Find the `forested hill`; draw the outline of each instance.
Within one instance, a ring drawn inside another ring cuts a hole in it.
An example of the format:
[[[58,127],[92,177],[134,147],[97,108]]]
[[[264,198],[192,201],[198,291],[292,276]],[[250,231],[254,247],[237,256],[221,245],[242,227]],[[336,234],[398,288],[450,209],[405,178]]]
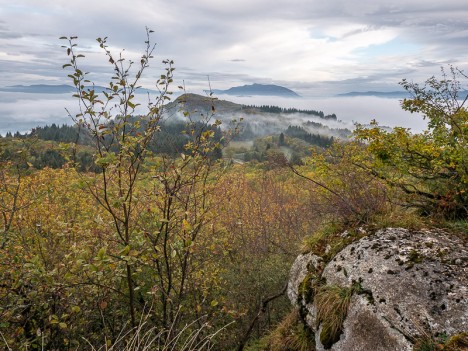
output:
[[[244,111],[244,106],[230,101],[218,99],[213,97],[189,93],[187,93],[180,96],[175,100],[165,105],[166,112],[170,114],[180,111],[185,111],[191,114],[198,113],[211,113],[213,112],[219,115],[236,113]]]
[[[291,107],[287,108],[271,105],[245,105],[209,96],[188,93],[180,96],[174,101],[166,105],[166,111],[171,112],[182,110],[192,113],[197,112],[202,113],[213,112],[221,116],[224,114],[235,114],[239,113],[250,114],[260,114],[264,113],[281,114],[291,114],[295,113],[309,115],[323,119],[337,120],[336,114],[326,114],[322,111],[307,109],[299,109]]]

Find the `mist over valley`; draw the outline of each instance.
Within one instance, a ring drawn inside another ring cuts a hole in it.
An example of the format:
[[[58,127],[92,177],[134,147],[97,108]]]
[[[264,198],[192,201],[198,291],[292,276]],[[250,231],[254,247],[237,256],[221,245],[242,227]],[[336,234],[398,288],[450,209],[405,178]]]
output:
[[[254,96],[216,95],[214,97],[241,105],[270,106],[278,106],[284,108],[294,108],[300,110],[310,110],[323,111],[324,115],[335,114],[338,120],[326,120],[313,116],[306,116],[299,114],[264,114],[260,116],[250,113],[216,110],[216,117],[226,121],[230,119],[243,117],[254,128],[256,133],[265,134],[271,132],[277,132],[291,125],[301,125],[309,120],[331,128],[346,128],[351,130],[356,122],[366,124],[374,119],[383,125],[392,127],[399,126],[410,128],[417,133],[425,128],[425,122],[420,116],[403,111],[400,106],[400,99],[371,96],[343,96],[317,97],[303,96],[298,98],[271,96]],[[50,124],[72,124],[71,120],[67,113],[66,109],[73,115],[78,113],[76,101],[69,93],[29,93],[0,91],[0,134],[4,135],[8,132],[14,133],[18,131],[24,133],[37,126],[42,126]],[[148,99],[146,94],[137,94],[136,99],[141,104],[140,109],[141,113],[147,105]],[[182,93],[173,93],[173,101]],[[207,96],[205,92],[200,92],[202,96]]]

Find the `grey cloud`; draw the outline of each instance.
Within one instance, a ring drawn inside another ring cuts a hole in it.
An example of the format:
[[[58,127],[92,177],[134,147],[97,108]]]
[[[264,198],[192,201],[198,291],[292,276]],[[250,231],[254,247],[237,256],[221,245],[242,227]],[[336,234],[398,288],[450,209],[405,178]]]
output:
[[[22,38],[22,35],[18,33],[10,32],[6,30],[0,30],[0,39],[17,39]]]
[[[10,79],[14,79],[13,71],[43,75],[55,79],[63,79],[67,73],[58,68],[67,60],[57,38],[62,35],[79,35],[79,46],[92,60],[88,62],[89,71],[94,72],[96,78],[108,71],[102,62],[94,59],[96,49],[95,36],[108,36],[112,48],[141,52],[144,46],[146,25],[155,31],[153,38],[158,43],[156,53],[158,62],[163,58],[174,58],[177,66],[176,75],[182,79],[196,80],[203,86],[207,75],[215,82],[264,82],[274,80],[276,77],[262,77],[262,72],[240,71],[248,65],[228,65],[232,62],[247,62],[239,58],[230,59],[223,57],[222,62],[216,61],[216,54],[240,44],[248,46],[252,39],[269,31],[272,24],[285,27],[298,25],[319,28],[340,24],[359,24],[363,28],[349,32],[344,36],[352,36],[365,31],[373,31],[387,27],[397,29],[401,36],[422,46],[431,45],[421,49],[420,57],[413,56],[406,64],[406,74],[421,67],[431,69],[429,61],[436,65],[449,61],[463,64],[468,26],[468,8],[459,0],[436,1],[432,0],[422,1],[393,0],[390,5],[388,1],[361,0],[358,7],[354,1],[332,0],[325,2],[317,0],[278,0],[273,3],[269,0],[241,0],[234,2],[211,0],[190,1],[174,0],[170,2],[135,0],[129,5],[115,6],[114,2],[105,0],[93,3],[92,9],[87,1],[77,2],[18,0],[25,7],[38,8],[42,11],[31,11],[4,17],[0,23],[0,37],[4,51],[14,55],[21,53],[33,56],[34,67],[28,69],[28,63],[2,61],[2,72],[11,72]],[[388,74],[378,65],[375,69],[370,67],[356,67],[356,76],[368,70],[367,76],[385,78],[401,73],[393,71]],[[14,39],[20,36],[31,40],[29,46],[18,45]],[[162,66],[157,63],[154,68],[154,76]],[[370,78],[362,81],[370,83],[379,79]],[[54,8],[54,15],[46,13]],[[250,59],[248,64],[257,64]]]
[[[203,82],[208,82],[208,79],[216,84],[229,82],[232,84],[236,82],[243,81],[252,83],[257,82],[255,83],[267,84],[272,82],[271,78],[266,78],[244,74],[233,73],[217,72],[200,72],[189,70],[180,69],[178,74],[180,74],[180,78],[190,81]],[[218,88],[224,88],[224,86],[219,86]]]

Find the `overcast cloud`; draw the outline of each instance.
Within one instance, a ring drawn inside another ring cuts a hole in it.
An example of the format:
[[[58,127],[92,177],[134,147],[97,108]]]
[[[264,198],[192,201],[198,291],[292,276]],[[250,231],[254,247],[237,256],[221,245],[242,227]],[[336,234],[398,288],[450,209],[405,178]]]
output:
[[[421,80],[438,72],[440,66],[449,63],[463,69],[468,67],[467,43],[468,35],[468,5],[463,0],[391,0],[327,0],[239,0],[235,1],[213,0],[136,0],[128,1],[106,0],[93,1],[33,0],[0,0],[0,86],[43,83],[50,84],[68,83],[61,65],[67,60],[58,38],[63,35],[78,35],[80,47],[87,56],[88,71],[97,72],[94,77],[98,83],[102,80],[104,60],[99,58],[95,37],[107,36],[110,47],[118,51],[124,47],[129,56],[136,57],[144,46],[146,25],[155,31],[153,38],[158,45],[153,69],[145,82],[148,86],[160,73],[162,59],[169,58],[175,61],[177,86],[184,80],[188,90],[206,89],[209,75],[213,88],[222,89],[241,84],[260,83],[277,83],[293,89],[303,94],[326,95],[359,90],[398,90],[397,82],[404,78]]]

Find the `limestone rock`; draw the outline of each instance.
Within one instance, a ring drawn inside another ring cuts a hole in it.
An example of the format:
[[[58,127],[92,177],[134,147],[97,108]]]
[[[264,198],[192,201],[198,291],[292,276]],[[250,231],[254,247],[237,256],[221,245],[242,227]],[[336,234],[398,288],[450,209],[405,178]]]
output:
[[[292,266],[290,271],[288,284],[287,291],[287,295],[292,304],[296,304],[298,300],[298,295],[299,287],[306,277],[307,274],[313,271],[316,271],[318,267],[322,264],[322,258],[311,253],[307,253],[305,254],[300,254],[296,259]]]
[[[366,298],[360,295],[355,295],[352,299],[346,320],[343,326],[343,333],[340,337],[340,340],[332,346],[332,350],[361,351],[409,351],[413,349],[411,343],[399,332],[392,328],[391,324],[376,314],[373,307]],[[321,329],[316,334],[316,351],[324,351],[325,349],[320,341],[320,335]]]
[[[340,351],[381,350],[411,350],[413,340],[423,334],[435,335],[439,334],[454,335],[468,330],[468,251],[465,244],[461,239],[439,230],[414,231],[398,228],[387,228],[360,240],[346,247],[333,258],[324,268],[321,277],[329,285],[348,287],[358,284],[360,290],[353,295],[339,340],[331,346],[331,350]],[[319,338],[321,326],[316,323],[315,308],[310,301],[302,301],[302,307],[307,310],[306,321],[316,334],[317,350],[324,350]],[[295,281],[291,288],[302,284],[297,282],[302,276],[306,277],[308,272],[297,273],[296,267]],[[287,292],[290,298],[299,295]],[[302,255],[302,267],[307,256]]]

